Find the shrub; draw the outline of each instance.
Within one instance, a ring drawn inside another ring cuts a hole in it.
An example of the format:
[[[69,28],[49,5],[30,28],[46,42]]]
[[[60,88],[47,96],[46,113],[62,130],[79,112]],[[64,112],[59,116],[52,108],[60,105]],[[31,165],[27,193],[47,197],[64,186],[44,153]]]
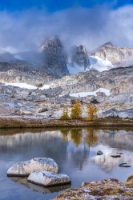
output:
[[[1,88],[1,93],[5,94],[4,93],[4,89],[2,88]]]
[[[81,119],[82,117],[82,110],[80,102],[77,100],[76,101],[73,105],[72,109],[71,110],[71,118],[74,119]]]
[[[12,92],[11,97],[11,98],[15,98],[15,96],[14,92]]]
[[[92,120],[92,121],[97,119],[97,114],[96,116],[98,109],[94,106],[92,105],[94,104],[89,103],[87,107],[87,120]]]
[[[62,120],[69,120],[70,118],[68,114],[68,108],[65,106],[63,109],[62,114],[60,118]]]

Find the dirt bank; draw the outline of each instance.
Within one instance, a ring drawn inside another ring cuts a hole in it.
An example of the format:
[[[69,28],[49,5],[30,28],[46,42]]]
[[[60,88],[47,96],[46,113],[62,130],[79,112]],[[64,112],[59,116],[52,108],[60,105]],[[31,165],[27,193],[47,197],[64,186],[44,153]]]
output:
[[[28,117],[10,116],[9,116],[0,117],[0,128],[37,128],[58,127],[117,127],[115,128],[122,127],[133,127],[133,122],[128,120],[129,121],[124,121],[120,120],[116,121],[117,120],[106,120],[108,119],[94,121],[78,120],[61,120],[51,119],[47,119],[40,117]]]

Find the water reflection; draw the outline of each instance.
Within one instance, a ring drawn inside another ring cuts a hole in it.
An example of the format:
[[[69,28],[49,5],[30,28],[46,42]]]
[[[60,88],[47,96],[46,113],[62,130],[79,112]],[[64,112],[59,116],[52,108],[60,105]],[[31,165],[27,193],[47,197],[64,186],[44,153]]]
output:
[[[75,143],[76,147],[78,147],[82,140],[82,129],[72,129],[71,132],[71,140]]]
[[[47,194],[61,191],[67,189],[71,187],[71,184],[68,184],[60,186],[47,187],[47,188],[33,184],[27,181],[27,178],[14,177],[10,177],[10,179],[14,182],[16,182],[25,186],[28,188],[32,189],[33,191],[40,192],[44,194]]]
[[[97,138],[96,134],[93,129],[86,129],[87,134],[86,135],[86,142],[89,147],[93,146],[94,144],[98,142],[98,136]]]
[[[63,129],[61,130],[60,130],[62,134],[62,138],[66,143],[68,141],[68,137],[70,130],[68,129]]]
[[[26,179],[18,178],[12,178],[12,180],[6,177],[6,172],[8,168],[16,162],[21,161],[28,160],[35,157],[50,157],[54,159],[59,166],[59,172],[67,174],[71,178],[72,182],[72,187],[80,186],[83,181],[93,181],[100,180],[106,178],[116,178],[122,181],[126,181],[127,177],[133,174],[133,130],[113,130],[107,129],[101,130],[89,128],[81,129],[74,129],[63,129],[59,130],[53,129],[52,130],[48,129],[29,129],[25,130],[21,129],[20,130],[16,129],[1,130],[0,135],[0,162],[1,160],[0,169],[0,188],[2,192],[0,196],[1,200],[18,199],[22,200],[25,199],[43,199],[47,200],[54,198],[58,192],[65,189],[64,186],[62,187],[50,188],[46,189],[42,187],[33,185],[33,184],[27,182]],[[123,162],[125,162],[132,166],[130,168],[126,169],[118,167],[118,165]],[[111,157],[112,154],[116,154],[118,153],[122,153],[120,158],[115,159]],[[100,149],[103,153],[103,155],[97,157],[97,153]],[[69,185],[65,187],[71,187]]]
[[[77,148],[84,140],[84,144],[85,142],[89,148],[90,147],[94,145],[94,144],[98,142],[98,136],[97,138],[96,133],[94,129],[81,129],[77,128],[79,129],[74,129],[70,130],[68,129],[63,129],[61,130],[62,138],[65,142],[69,141],[70,139],[76,146]],[[85,135],[85,139],[84,137]]]

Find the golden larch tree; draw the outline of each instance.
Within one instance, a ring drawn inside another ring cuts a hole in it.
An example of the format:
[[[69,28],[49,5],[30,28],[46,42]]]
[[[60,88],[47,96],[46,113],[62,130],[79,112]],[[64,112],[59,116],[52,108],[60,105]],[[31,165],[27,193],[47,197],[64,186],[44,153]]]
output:
[[[65,106],[63,109],[62,114],[60,118],[62,120],[69,120],[70,118],[68,114],[68,108]]]
[[[98,110],[93,104],[89,103],[87,107],[87,120],[92,120],[92,121],[97,119],[97,112]]]
[[[80,103],[77,99],[71,110],[71,118],[74,119],[81,119],[82,117],[82,108]]]

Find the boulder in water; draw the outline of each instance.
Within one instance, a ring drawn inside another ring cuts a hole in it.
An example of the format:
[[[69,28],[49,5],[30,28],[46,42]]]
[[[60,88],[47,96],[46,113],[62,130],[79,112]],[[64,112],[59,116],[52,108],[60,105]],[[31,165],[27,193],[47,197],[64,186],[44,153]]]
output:
[[[29,175],[32,172],[38,170],[43,170],[57,173],[58,171],[58,166],[54,160],[50,158],[45,158],[41,157],[43,158],[35,158],[28,161],[23,161],[15,164],[11,167],[9,168],[7,172],[7,176],[20,176],[24,177]]]
[[[44,171],[37,171],[33,172],[29,175],[28,180],[29,182],[39,185],[46,187],[61,185],[67,184],[71,182],[70,178],[67,175],[63,174],[58,174],[50,172]]]

